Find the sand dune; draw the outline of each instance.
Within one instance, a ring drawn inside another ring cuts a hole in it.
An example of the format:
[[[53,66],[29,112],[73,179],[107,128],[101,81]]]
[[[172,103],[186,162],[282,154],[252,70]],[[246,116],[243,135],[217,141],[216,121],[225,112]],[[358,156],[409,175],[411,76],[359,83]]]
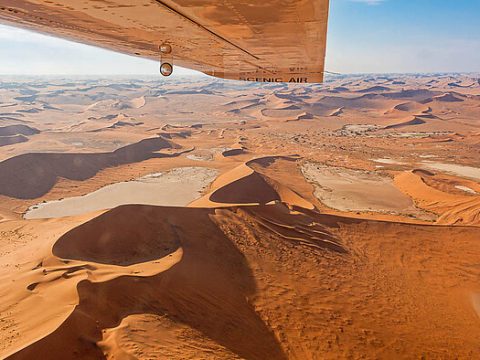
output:
[[[0,113],[0,116],[8,116],[24,118],[25,116],[25,115],[20,113],[14,112],[3,112],[5,113]]]
[[[246,115],[254,118],[255,114],[260,112],[263,107],[264,104],[258,101],[252,101],[247,104],[242,105],[237,107],[235,107],[227,111],[230,113],[241,115]]]
[[[86,107],[85,111],[94,112],[98,112],[114,110],[139,109],[146,105],[146,100],[144,96],[130,100],[117,100],[109,99],[101,100],[90,105]]]
[[[239,155],[244,154],[246,153],[245,149],[241,148],[232,148],[234,149],[229,149],[222,152],[222,156],[227,157],[235,156]]]
[[[146,105],[146,100],[144,96],[142,96],[131,100],[130,103],[131,107],[135,109],[139,109]]]
[[[419,171],[407,172],[400,174],[395,177],[395,184],[404,192],[413,198],[418,206],[424,209],[435,213],[439,215],[437,222],[441,224],[461,224],[480,225],[480,196],[471,196],[452,194],[438,190],[427,185],[423,179],[424,176],[434,176],[432,173]]]
[[[0,146],[5,146],[17,144],[29,141],[28,136],[40,133],[40,131],[34,128],[24,125],[7,125],[9,126],[0,127]]]
[[[303,112],[292,118],[288,118],[285,120],[286,122],[297,121],[307,120],[311,120],[315,119],[315,115],[312,114],[307,112]]]
[[[319,103],[321,105],[324,107],[330,107],[328,110],[328,114],[340,108],[349,109],[377,109],[381,110],[389,107],[391,101],[391,106],[394,105],[393,101],[384,98],[383,95],[373,93],[369,93],[364,95],[353,97],[327,96],[323,97]],[[316,113],[311,110],[313,113]]]
[[[351,359],[475,358],[480,351],[479,310],[480,185],[477,176],[478,164],[480,88],[474,75],[354,75],[329,77],[324,84],[260,84],[199,80],[116,79],[32,80],[0,86],[0,103],[9,105],[0,115],[3,127],[22,122],[42,131],[35,135],[7,135],[0,138],[23,136],[30,140],[1,147],[0,188],[0,358],[27,359]],[[56,198],[61,206],[51,218],[25,219],[21,215],[34,206],[48,208]],[[108,191],[106,205],[84,208],[75,196],[98,205]],[[219,174],[213,182],[207,181],[199,175]],[[445,93],[464,101],[446,101]],[[149,186],[131,187],[132,183]]]
[[[311,120],[315,118],[316,117],[312,114],[308,112],[304,112],[298,116],[297,119],[297,120],[301,121],[299,120]]]
[[[378,92],[391,91],[390,87],[382,86],[376,85],[378,86],[375,86],[360,90],[357,90],[357,92],[362,93],[369,93],[373,92],[377,93]]]
[[[245,99],[232,101],[225,104],[224,103],[225,110],[230,111],[239,111],[243,109],[247,109],[251,107],[256,105],[260,105],[262,100],[257,98],[248,98],[250,99]]]
[[[34,128],[24,125],[10,125],[8,126],[0,127],[0,136],[9,136],[20,135],[24,135],[28,136],[40,133],[40,131]]]
[[[209,200],[216,203],[233,204],[265,204],[274,201],[280,201],[280,195],[258,174],[252,171],[252,173],[230,183],[217,190],[210,195]]]
[[[241,357],[208,337],[200,331],[187,325],[171,320],[164,316],[144,314],[140,315],[131,315],[123,319],[119,326],[106,330],[102,340],[98,345],[104,353],[113,358],[125,358],[132,357],[137,358],[184,359],[188,358],[193,359],[241,359]],[[135,343],[134,347],[131,342]]]
[[[31,273],[31,279],[38,277],[41,284],[36,285],[31,297],[35,297],[42,293],[53,293],[77,283],[78,297],[71,312],[58,328],[44,329],[45,333],[35,333],[39,329],[33,329],[25,333],[22,342],[28,346],[15,354],[12,358],[40,357],[44,359],[54,358],[60,352],[67,358],[75,358],[78,353],[84,358],[96,358],[102,356],[101,348],[85,344],[77,335],[87,336],[95,343],[104,340],[101,329],[114,329],[122,319],[130,315],[148,313],[179,321],[199,331],[208,338],[241,357],[250,359],[287,358],[274,335],[247,300],[256,290],[251,271],[244,258],[223,230],[227,226],[231,227],[244,222],[243,217],[270,226],[261,231],[287,242],[295,242],[301,249],[330,249],[344,252],[343,248],[320,226],[307,232],[283,228],[275,223],[288,215],[282,206],[259,210],[261,217],[253,210],[242,211],[238,214],[231,210],[225,210],[218,213],[212,209],[163,208],[127,206],[118,208],[96,218],[68,232],[55,242],[52,256]],[[54,271],[48,264],[54,262],[56,257],[69,260],[62,273],[71,275],[46,282],[42,281],[42,271]],[[56,308],[69,307],[62,298],[56,298]],[[224,220],[232,216],[234,220],[229,226]],[[300,224],[305,215],[294,215]],[[29,346],[29,339],[43,337]],[[220,327],[229,331],[217,332]],[[137,240],[132,248],[132,238]],[[131,296],[119,296],[128,292]],[[22,302],[15,307],[22,308]]]
[[[279,109],[265,109],[261,110],[261,113],[265,116],[273,118],[295,118],[305,113],[300,107],[296,106],[289,106]]]
[[[4,108],[13,107],[18,105],[18,103],[0,103],[0,108]]]
[[[216,209],[127,206],[117,208],[74,228],[52,242],[52,254],[47,246],[43,259],[37,266],[18,270],[22,274],[14,286],[19,289],[23,286],[30,288],[22,298],[8,297],[4,303],[16,317],[33,319],[39,323],[49,319],[42,327],[15,326],[22,329],[22,336],[14,337],[15,342],[4,343],[3,354],[12,354],[13,359],[39,358],[54,359],[60,352],[64,358],[99,358],[122,354],[141,356],[141,348],[157,354],[167,350],[172,359],[184,358],[186,350],[199,343],[198,336],[204,339],[200,352],[216,349],[235,358],[262,359],[306,358],[320,354],[334,355],[340,346],[331,347],[318,340],[319,331],[326,337],[334,336],[333,328],[342,327],[343,348],[354,353],[373,354],[379,349],[390,357],[396,354],[414,354],[436,346],[437,342],[419,329],[402,337],[397,322],[405,321],[403,313],[399,313],[399,294],[409,292],[407,312],[421,328],[438,329],[439,319],[448,317],[455,331],[463,329],[465,336],[450,343],[450,350],[465,355],[465,344],[471,346],[479,339],[470,318],[477,315],[465,305],[459,305],[452,289],[445,295],[443,280],[459,266],[447,259],[473,243],[480,231],[457,228],[441,228],[372,222],[327,216],[299,209],[292,210],[279,205]],[[172,327],[197,336],[168,337],[169,350],[163,349],[165,338]],[[28,305],[46,296],[48,308],[43,311]],[[406,232],[416,239],[414,253],[403,241]],[[351,306],[342,309],[334,299],[348,295]],[[146,332],[137,345],[134,333],[140,325]],[[436,249],[432,256],[425,256],[420,250],[423,245]],[[472,254],[462,262],[466,268],[479,258]],[[304,322],[300,329],[292,326],[308,313],[310,322]],[[373,302],[370,316],[364,316],[366,302]],[[372,342],[354,341],[363,332]],[[431,272],[418,273],[424,267],[436,270],[434,278]],[[414,276],[415,282],[399,281],[406,276]],[[398,349],[385,345],[396,339]],[[304,272],[316,263],[316,272]],[[437,305],[432,309],[424,307],[433,301]],[[386,302],[391,305],[391,310],[382,310]],[[160,338],[149,336],[155,329]],[[317,328],[329,319],[329,326]],[[473,274],[466,277],[462,284],[473,278]],[[359,236],[368,237],[369,241],[360,241]],[[375,257],[380,248],[384,256]],[[391,278],[398,279],[392,288]],[[392,321],[383,322],[387,315]],[[287,311],[278,311],[279,305]],[[379,294],[371,298],[372,291]]]
[[[23,135],[15,135],[11,136],[0,136],[0,146],[6,146],[24,142],[26,142],[29,140],[28,137],[27,137]]]
[[[138,143],[121,148],[111,153],[92,153],[88,154],[74,153],[57,154],[51,153],[34,153],[17,156],[0,162],[0,194],[23,199],[31,199],[39,197],[47,193],[55,184],[59,177],[74,180],[84,180],[92,177],[101,170],[109,167],[142,161],[150,158],[175,156],[178,154],[163,154],[157,152],[163,149],[176,148],[174,144],[161,137],[142,140]]]
[[[118,121],[116,122],[108,127],[108,128],[113,129],[125,127],[128,127],[141,125],[144,123],[140,122],[130,122],[122,121]]]
[[[410,126],[426,124],[424,123],[427,122],[419,117],[415,116],[413,118],[397,123],[386,126],[384,129],[394,129],[406,127]]]
[[[448,86],[453,87],[466,88],[470,88],[475,86],[480,83],[476,82],[478,83],[473,82],[469,82],[466,84],[465,84],[461,81],[456,81],[448,83]]]
[[[18,113],[35,114],[39,113],[44,110],[43,109],[37,108],[32,108],[28,109],[23,109],[17,110]]]
[[[431,109],[422,104],[421,104],[417,102],[405,102],[394,106],[389,112],[394,112],[395,110],[403,112],[408,112],[417,114],[420,113],[424,113],[430,111],[431,111]]]
[[[328,115],[334,117],[339,116],[343,113],[343,109],[345,108],[341,107],[335,110],[331,113]]]
[[[431,101],[444,102],[460,102],[464,101],[459,95],[452,93],[445,93],[445,94],[434,96],[431,100]]]
[[[37,99],[37,95],[26,95],[28,96],[23,96],[15,97],[14,99],[21,102],[32,103]]]
[[[434,96],[440,95],[442,93],[439,91],[434,91],[427,89],[403,89],[400,91],[382,94],[386,98],[399,100],[400,99],[413,101],[420,102],[428,101],[430,99]]]
[[[315,208],[312,204],[287,187],[268,177],[254,170],[252,165],[275,160],[278,157],[261,157],[249,161],[240,165],[228,172],[218,177],[211,186],[211,191],[201,198],[191,203],[190,206],[199,207],[212,207],[230,205],[260,205],[277,202],[282,202],[308,209]]]
[[[11,116],[0,116],[0,120],[3,122],[23,123],[28,123],[29,121],[24,120],[20,118]]]
[[[130,118],[122,116],[116,116],[112,118],[108,118],[104,119],[111,125],[105,126],[101,126],[103,125],[96,122],[92,123],[93,122],[85,122],[77,124],[73,127],[76,130],[81,130],[94,133],[99,132],[117,129],[121,129],[127,127],[133,127],[142,125],[145,123],[141,122],[130,121]],[[112,119],[125,119],[123,120],[119,120],[112,123]]]
[[[239,166],[216,179],[212,185],[213,190],[202,198],[192,203],[191,206],[205,206],[209,207],[220,206],[227,204],[231,205],[238,204],[265,204],[274,201],[280,201],[280,196],[270,184],[266,180],[266,179],[245,164]]]

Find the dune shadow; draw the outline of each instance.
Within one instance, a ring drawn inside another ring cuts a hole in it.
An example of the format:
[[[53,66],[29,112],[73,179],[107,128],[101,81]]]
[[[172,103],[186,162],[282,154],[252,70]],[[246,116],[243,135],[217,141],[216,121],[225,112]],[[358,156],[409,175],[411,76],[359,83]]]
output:
[[[279,195],[265,180],[260,174],[253,172],[253,173],[232,182],[224,186],[213,192],[210,196],[210,200],[217,203],[236,204],[243,204],[254,203],[265,204],[272,201],[281,200]]]
[[[170,269],[150,277],[123,276],[110,281],[93,283],[85,280],[78,284],[79,303],[65,322],[52,333],[10,357],[14,359],[28,359],[32,358],[51,359],[64,358],[101,359],[106,357],[96,343],[102,340],[102,330],[117,327],[126,316],[137,314],[153,314],[167,317],[174,321],[190,326],[245,359],[287,359],[279,343],[271,331],[256,312],[249,300],[255,293],[256,287],[253,275],[244,256],[214,221],[215,210],[196,208],[170,208],[132,205],[116,208],[83,225],[87,230],[59,239],[53,250],[55,255],[72,259],[85,260],[99,259],[107,263],[118,264],[118,259],[130,255],[134,261],[147,261],[154,256],[163,256],[166,248],[176,243],[183,248],[183,258]],[[143,233],[121,236],[122,232],[129,232],[132,227],[151,228]],[[101,241],[105,233],[111,233],[111,240]],[[119,239],[119,249],[112,248],[116,243],[113,239]]]
[[[94,177],[100,170],[108,168],[142,161],[153,158],[171,157],[177,154],[161,154],[155,152],[176,146],[162,137],[156,137],[142,140],[108,153],[31,153],[19,155],[0,162],[0,195],[23,199],[33,199],[42,196],[51,190],[59,178],[81,181]]]

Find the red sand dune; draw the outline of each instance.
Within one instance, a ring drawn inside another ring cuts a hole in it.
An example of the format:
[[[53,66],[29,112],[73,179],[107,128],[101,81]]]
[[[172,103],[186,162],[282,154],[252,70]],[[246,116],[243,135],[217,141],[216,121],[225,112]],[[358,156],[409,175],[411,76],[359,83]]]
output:
[[[151,158],[168,157],[175,156],[181,153],[165,154],[157,153],[161,149],[179,148],[174,144],[162,137],[157,137],[143,140],[135,144],[129,145],[109,153],[67,153],[63,154],[47,153],[33,153],[16,156],[0,162],[0,172],[2,176],[0,180],[0,194],[21,199],[30,199],[39,197],[47,193],[55,184],[59,177],[74,180],[84,180],[92,177],[101,170],[109,167],[141,161]]]
[[[317,85],[252,84],[198,80],[193,83],[147,80],[100,82],[81,80],[65,83],[10,86],[0,91],[6,126],[25,121],[40,134],[23,134],[29,141],[1,147],[0,173],[0,357],[14,359],[368,359],[475,359],[480,352],[480,250],[480,184],[475,180],[417,169],[427,161],[478,167],[480,93],[471,76],[385,76],[363,75],[328,79],[328,83]],[[154,177],[173,168],[206,166],[221,174],[186,207],[129,205],[82,215],[48,219],[21,219],[26,210],[47,201],[89,193],[116,182]],[[319,193],[334,192],[339,201],[364,198],[379,203],[379,209],[345,210],[329,206]],[[328,170],[337,169],[338,178],[301,173],[307,163],[319,164]],[[409,205],[408,213],[390,210],[392,192]],[[113,130],[90,132],[119,122],[144,123],[140,126],[118,126]],[[382,179],[389,191],[382,191],[374,180]]]

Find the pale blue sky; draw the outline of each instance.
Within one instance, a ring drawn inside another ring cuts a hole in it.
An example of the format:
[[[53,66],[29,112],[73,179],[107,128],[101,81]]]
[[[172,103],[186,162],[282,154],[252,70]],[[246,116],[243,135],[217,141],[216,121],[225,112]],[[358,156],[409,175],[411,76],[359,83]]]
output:
[[[331,4],[327,54],[327,70],[341,73],[420,72],[480,72],[480,22],[477,17],[480,12],[480,0],[331,0]],[[158,63],[42,35],[15,28],[0,25],[0,74],[158,74]],[[176,74],[180,75],[193,73],[176,67]]]
[[[327,69],[333,71],[348,72],[480,72],[480,0],[331,0],[331,4],[327,52]]]

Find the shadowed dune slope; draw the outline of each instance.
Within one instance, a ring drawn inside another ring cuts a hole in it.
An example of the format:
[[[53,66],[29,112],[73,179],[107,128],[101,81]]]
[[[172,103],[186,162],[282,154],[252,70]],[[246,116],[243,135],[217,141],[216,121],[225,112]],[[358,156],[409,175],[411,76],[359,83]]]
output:
[[[161,258],[177,250],[180,244],[178,235],[173,226],[156,227],[148,217],[140,217],[135,213],[133,219],[131,212],[125,211],[117,211],[106,216],[100,216],[70,231],[60,238],[53,247],[53,253],[60,258],[74,259],[82,261],[88,261],[107,264],[128,266],[137,263],[150,261]]]
[[[40,197],[50,191],[59,177],[73,180],[85,180],[91,178],[101,170],[110,167],[137,162],[157,157],[175,156],[175,154],[162,154],[156,152],[163,149],[174,148],[176,145],[161,137],[142,140],[137,143],[129,145],[109,153],[67,153],[63,154],[53,153],[32,153],[20,155],[0,162],[0,194],[21,199],[31,199]]]
[[[412,119],[403,121],[402,122],[386,126],[384,129],[395,129],[410,126],[416,125],[420,125],[425,123],[425,121],[418,117],[414,116]]]
[[[54,359],[60,355],[65,359],[96,359],[105,357],[97,343],[102,341],[102,329],[116,328],[125,317],[137,314],[153,314],[165,317],[199,331],[205,336],[242,358],[249,359],[285,359],[286,355],[271,330],[256,312],[249,300],[257,290],[252,272],[238,246],[227,234],[232,234],[236,226],[253,227],[267,237],[273,237],[310,251],[330,251],[345,253],[343,246],[320,225],[310,226],[312,219],[308,214],[293,214],[283,205],[279,204],[268,207],[261,207],[249,210],[231,209],[170,208],[143,206],[125,206],[114,209],[72,230],[60,238],[53,247],[53,255],[81,263],[96,261],[109,265],[130,265],[135,263],[154,272],[158,259],[170,256],[179,247],[184,254],[176,265],[153,276],[138,277],[134,275],[111,278],[102,281],[102,272],[99,264],[94,262],[87,269],[94,281],[85,280],[78,283],[78,304],[65,321],[55,330],[38,341],[11,356],[12,360],[33,358]],[[249,242],[255,240],[247,231],[239,235]],[[287,221],[297,225],[298,229],[283,225]],[[54,285],[50,288],[43,287],[42,291],[54,291]]]
[[[40,133],[40,131],[34,128],[24,125],[10,125],[8,126],[0,127],[0,136],[4,136],[23,135],[32,135]]]
[[[444,102],[462,102],[465,100],[463,99],[462,99],[460,94],[454,93],[445,93],[445,94],[434,96],[431,100],[431,101]]]
[[[230,149],[222,152],[222,156],[227,157],[236,156],[241,155],[245,153],[245,150],[242,148],[233,148],[235,149]]]
[[[4,146],[11,145],[19,143],[26,142],[29,140],[28,137],[27,137],[23,135],[14,135],[12,136],[0,136],[0,146]]]
[[[265,204],[275,200],[279,201],[280,197],[276,191],[264,180],[262,176],[254,172],[229,184],[228,184],[212,193],[209,200],[219,203],[234,204],[241,204],[256,203]]]
[[[269,177],[256,171],[252,167],[253,165],[266,166],[285,157],[279,156],[267,156],[252,159],[242,164],[217,178],[212,185],[212,190],[201,198],[190,203],[189,206],[198,207],[213,207],[229,205],[263,205],[272,202],[282,202],[301,207],[305,209],[314,209],[314,205],[300,196],[294,191]]]
[[[331,77],[325,84],[255,84],[199,80],[174,82],[151,80],[88,80],[11,84],[0,94],[2,126],[23,123],[42,130],[41,135],[22,135],[25,127],[10,127],[0,141],[23,136],[31,141],[0,148],[4,151],[0,169],[0,359],[130,360],[143,359],[194,360],[477,359],[480,352],[480,185],[475,176],[478,170],[480,90],[477,77],[437,75],[363,75]],[[127,198],[129,205],[83,209],[64,200],[58,201],[60,217],[29,219],[27,214],[48,206],[40,202],[86,194],[86,202],[102,193],[109,204]],[[138,205],[138,199],[153,197],[166,200],[165,206]]]
[[[391,91],[391,89],[387,87],[383,86],[375,86],[360,90],[359,90],[356,92],[362,93],[379,92],[387,91]]]
[[[119,353],[128,358],[142,358],[146,352],[157,354],[165,351],[165,344],[156,342],[152,330],[163,340],[168,328],[186,328],[205,339],[199,349],[200,353],[220,347],[225,352],[244,359],[279,359],[338,358],[338,354],[363,354],[369,358],[379,354],[387,358],[414,358],[423,353],[434,354],[447,358],[454,353],[469,358],[478,347],[478,320],[468,301],[458,302],[460,296],[467,297],[478,272],[471,267],[480,257],[477,251],[465,252],[474,245],[480,229],[471,228],[423,226],[370,221],[329,216],[299,208],[277,204],[217,209],[122,206],[99,216],[62,236],[54,245],[52,257],[60,256],[66,262],[56,278],[44,279],[49,257],[29,277],[37,277],[40,285],[19,300],[13,307],[21,307],[25,297],[50,295],[49,307],[69,309],[63,298],[51,295],[69,288],[79,293],[77,303],[62,323],[45,333],[34,328],[23,334],[26,344],[11,355],[10,359],[103,359]],[[193,337],[168,337],[169,359],[181,359],[198,341]],[[183,253],[170,268],[159,266],[162,260],[175,257],[177,247]],[[445,348],[442,340],[452,331],[461,334]],[[135,319],[141,321],[144,335],[135,336]],[[133,261],[139,270],[128,273],[125,265]],[[24,307],[21,311],[26,316],[35,309]],[[460,253],[467,254],[460,263],[455,260]],[[77,281],[76,288],[65,285]],[[120,249],[111,248],[117,241]],[[130,233],[132,227],[138,228],[137,232]],[[152,317],[166,320],[155,322]],[[332,344],[330,339],[342,340]]]
[[[388,110],[385,114],[392,113],[393,113],[397,111],[400,112],[409,112],[413,114],[427,113],[431,111],[431,108],[423,104],[417,102],[411,101],[407,102],[405,102],[397,104],[393,108]]]

